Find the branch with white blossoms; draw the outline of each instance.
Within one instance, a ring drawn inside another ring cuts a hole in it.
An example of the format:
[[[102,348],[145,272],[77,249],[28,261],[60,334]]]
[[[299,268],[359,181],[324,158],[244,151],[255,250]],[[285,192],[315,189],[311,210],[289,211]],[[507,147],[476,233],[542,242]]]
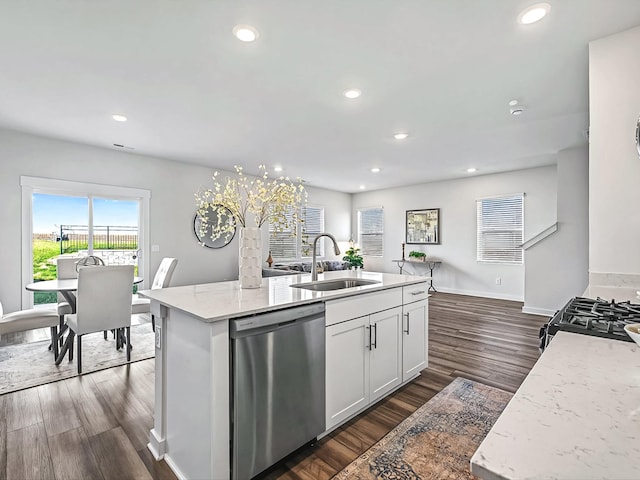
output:
[[[210,227],[212,240],[224,236],[227,241],[231,238],[237,224],[246,228],[248,214],[252,214],[255,220],[255,225],[260,227],[269,220],[275,232],[290,231],[295,235],[296,230],[295,225],[303,222],[298,210],[307,199],[307,194],[301,179],[292,180],[288,177],[280,177],[276,179],[269,179],[265,165],[260,165],[259,170],[263,173],[256,177],[249,177],[245,175],[241,166],[235,166],[236,176],[220,179],[217,170],[213,175],[214,187],[209,189],[202,188],[194,194],[201,222],[200,227],[202,237]],[[216,213],[216,219],[209,218],[210,211]]]

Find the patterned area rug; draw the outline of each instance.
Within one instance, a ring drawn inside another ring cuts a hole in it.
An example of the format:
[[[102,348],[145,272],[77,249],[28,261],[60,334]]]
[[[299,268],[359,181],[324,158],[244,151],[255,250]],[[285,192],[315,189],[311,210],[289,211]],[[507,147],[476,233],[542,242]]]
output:
[[[513,395],[499,389],[458,377],[434,397],[367,451],[334,477],[339,480],[392,479],[420,480],[445,479],[455,480],[476,478],[470,472],[470,459]]]
[[[0,347],[0,394],[2,394],[59,380],[77,376],[77,365],[76,358],[71,362],[65,357],[59,366],[54,365],[53,353],[47,349],[50,341],[46,340],[27,344],[4,346]],[[82,363],[83,373],[87,373],[127,363],[125,349],[116,350],[114,337],[110,332],[105,342],[102,332],[84,336],[82,340]],[[154,344],[154,335],[150,323],[131,326],[132,341],[131,362],[153,357],[155,353]]]

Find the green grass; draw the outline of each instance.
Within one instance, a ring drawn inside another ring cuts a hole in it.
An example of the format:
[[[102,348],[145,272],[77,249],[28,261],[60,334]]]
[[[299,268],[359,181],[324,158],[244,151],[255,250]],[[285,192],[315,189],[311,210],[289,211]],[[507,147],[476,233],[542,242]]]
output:
[[[34,281],[50,280],[56,278],[56,265],[54,260],[60,253],[60,246],[58,242],[42,240],[33,240],[33,275]]]
[[[57,270],[55,260],[60,254],[60,243],[55,241],[45,240],[33,240],[33,276],[34,282],[48,280],[52,280],[57,278]],[[44,304],[57,302],[57,294],[54,292],[34,292],[34,304]],[[89,246],[85,243],[81,244],[75,242],[73,246],[63,249],[63,253],[75,253],[79,250],[87,250]],[[136,242],[131,244],[118,244],[116,249],[138,249]],[[106,242],[96,242],[93,249],[100,250],[106,250],[107,246]],[[135,268],[135,275],[137,275],[137,265]]]

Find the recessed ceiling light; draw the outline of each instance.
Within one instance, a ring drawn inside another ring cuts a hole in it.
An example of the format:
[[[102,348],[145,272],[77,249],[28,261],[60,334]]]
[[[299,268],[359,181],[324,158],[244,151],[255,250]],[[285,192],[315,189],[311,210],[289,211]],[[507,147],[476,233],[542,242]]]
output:
[[[396,140],[403,140],[407,138],[409,136],[408,133],[400,132],[399,132],[393,135]]]
[[[238,25],[233,28],[233,33],[235,37],[241,41],[246,42],[251,42],[255,41],[258,37],[258,31],[254,27],[247,25]]]
[[[112,116],[113,120],[120,122],[125,122],[127,121],[127,117],[121,114],[113,114]]]
[[[358,89],[349,89],[343,92],[343,93],[346,98],[351,99],[355,99],[361,96],[362,92]]]
[[[364,190],[366,188],[365,185],[360,185],[359,189],[360,188],[362,190]]]
[[[527,25],[537,22],[546,16],[549,12],[551,8],[551,5],[547,3],[540,3],[531,6],[527,8],[519,14],[518,18],[518,22],[522,24]]]
[[[519,104],[518,100],[514,99],[515,100],[511,100],[509,103],[510,106],[515,106]]]
[[[283,170],[284,169],[280,166],[274,166],[274,171],[277,172],[282,172]]]
[[[371,172],[374,173],[378,173],[380,172],[380,168],[374,167],[375,168],[371,168]]]
[[[476,172],[476,168],[475,168],[471,167],[473,168],[468,168],[467,171],[468,173],[472,173]]]

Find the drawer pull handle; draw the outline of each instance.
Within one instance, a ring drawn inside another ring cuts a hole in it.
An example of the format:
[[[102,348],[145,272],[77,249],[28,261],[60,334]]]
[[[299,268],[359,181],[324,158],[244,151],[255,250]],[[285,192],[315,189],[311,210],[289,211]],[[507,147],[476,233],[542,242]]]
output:
[[[411,295],[418,295],[426,293],[424,290],[420,290],[422,291],[415,291],[411,292]]]

